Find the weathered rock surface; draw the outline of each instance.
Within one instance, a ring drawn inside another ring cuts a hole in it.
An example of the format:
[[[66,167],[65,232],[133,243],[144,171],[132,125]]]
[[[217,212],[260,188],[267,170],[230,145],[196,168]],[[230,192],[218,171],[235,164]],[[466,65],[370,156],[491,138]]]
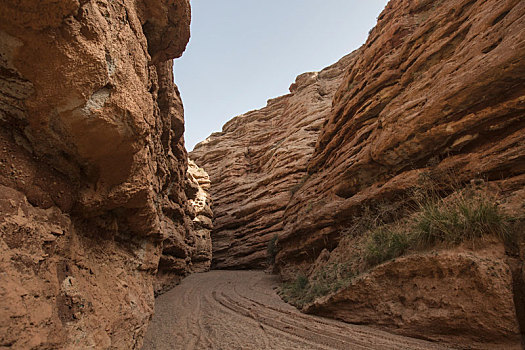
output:
[[[521,349],[520,342],[521,338],[514,305],[512,285],[512,274],[506,260],[505,249],[501,243],[490,243],[481,249],[473,250],[464,247],[446,251],[434,251],[409,255],[383,264],[356,278],[346,287],[305,307],[305,312],[331,317],[352,323],[369,324],[390,329],[397,328],[396,332],[408,336],[423,337],[434,341],[461,344],[480,349]],[[333,251],[332,255],[344,254],[343,247],[339,246]]]
[[[326,111],[331,101],[323,102],[316,111],[287,114],[281,104],[296,100],[296,105],[308,109],[310,98],[297,92],[271,101],[266,108],[236,118],[225,125],[223,131],[197,146],[193,156],[210,174],[216,199],[217,227],[213,234],[217,268],[263,266],[266,241],[276,233],[279,237],[275,269],[287,280],[300,271],[310,271],[322,251],[333,251],[365,208],[383,203],[393,207],[393,217],[412,201],[411,194],[425,173],[440,186],[449,186],[451,176],[458,187],[481,178],[492,188],[497,187],[501,207],[524,214],[525,159],[525,2],[517,0],[488,0],[421,1],[392,0],[381,15],[367,42],[351,56],[341,71],[346,76],[333,78],[337,88],[331,110]],[[448,289],[449,304],[442,304],[442,313],[460,318],[438,317],[431,308],[438,295],[431,291],[418,291],[425,302],[404,304],[394,286],[410,288],[425,266],[402,266],[393,262],[378,268],[333,299],[326,300],[318,310],[333,317],[336,308],[345,308],[345,298],[368,322],[347,316],[349,321],[375,323],[394,331],[425,337],[414,327],[415,321],[435,328],[436,332],[428,337],[455,342],[460,338],[470,341],[487,339],[496,344],[508,339],[512,346],[518,346],[518,324],[525,325],[523,266],[523,252],[513,253],[507,246],[507,258],[483,256],[488,252],[473,252],[473,258],[445,251],[435,258],[425,257],[428,268],[438,274],[437,279],[421,277],[427,285],[443,283],[477,283],[473,295],[482,298],[484,285],[500,284],[497,297],[487,299],[486,304],[469,302]],[[299,130],[309,130],[312,126],[305,149],[277,158],[269,152],[267,145],[290,137],[289,151],[306,139]],[[482,259],[494,261],[505,273],[496,279],[486,274]],[[479,325],[486,309],[501,313],[501,325],[495,318]],[[403,316],[428,304],[432,306],[417,319]],[[471,262],[479,268],[477,275],[462,270]],[[466,326],[457,337],[449,332],[462,322]],[[406,257],[404,262],[417,265],[416,257]],[[466,306],[463,314],[454,312],[463,302]],[[326,98],[334,92],[322,90]],[[440,277],[440,268],[448,271]],[[310,143],[316,138],[315,150]],[[270,125],[276,119],[277,129]]]
[[[233,119],[224,126],[222,132],[214,133],[206,140],[198,144],[189,156],[205,169],[210,175],[212,186],[210,191],[214,202],[215,226],[212,234],[213,254],[213,266],[217,268],[260,268],[266,265],[266,248],[268,240],[283,230],[283,213],[296,187],[305,181],[307,161],[311,156],[322,125],[330,110],[332,99],[346,69],[355,58],[354,54],[345,57],[335,64],[319,72],[301,74],[290,88],[290,94],[268,101],[268,105],[263,109],[249,112]]]
[[[525,176],[525,65],[521,57],[525,54],[525,3],[518,1],[468,1],[426,2],[391,1],[380,17],[379,22],[335,96],[332,112],[320,135],[314,155],[308,164],[309,178],[292,199],[284,214],[285,226],[279,239],[280,251],[276,258],[278,271],[286,278],[311,265],[323,249],[334,249],[354,218],[360,215],[366,206],[391,202],[399,207],[411,200],[410,195],[423,172],[429,172],[434,181],[442,184],[452,174],[456,186],[481,177],[498,187],[501,202],[517,204],[523,216]],[[512,296],[487,297],[488,303],[469,304],[470,295],[463,296],[450,289],[443,292],[449,302],[435,307],[432,291],[419,291],[424,297],[418,305],[407,299],[396,302],[394,298],[408,297],[401,286],[417,280],[417,274],[423,272],[416,266],[406,268],[414,273],[405,279],[393,264],[371,271],[371,280],[361,280],[334,299],[325,301],[326,314],[344,317],[332,311],[344,304],[359,306],[362,323],[378,324],[393,331],[478,347],[475,342],[511,342],[503,347],[519,347],[518,324],[524,325],[523,280],[519,268],[513,267],[512,279],[499,280],[482,274],[475,279],[481,296],[491,294],[482,284],[498,283],[502,291],[512,291]],[[462,258],[457,256],[447,264],[454,274],[461,271]],[[485,315],[486,309],[496,313],[493,321],[476,319],[478,314]],[[419,307],[428,309],[419,313],[418,321],[406,316]],[[435,335],[414,327],[415,322],[435,330]],[[467,275],[458,274],[454,285],[471,280]],[[455,305],[464,305],[465,314],[457,314]],[[429,263],[438,268],[446,256]],[[452,282],[444,274],[436,284]],[[408,258],[404,262],[416,265],[421,262]],[[467,326],[452,333],[459,322]],[[441,319],[432,313],[438,310],[444,315]],[[389,308],[402,307],[397,313]],[[399,293],[394,297],[392,289]]]
[[[185,187],[185,191],[190,207],[189,213],[184,218],[191,221],[191,234],[184,237],[177,230],[163,242],[163,247],[156,279],[155,290],[156,295],[164,293],[180,282],[182,278],[193,272],[203,272],[210,269],[212,258],[212,246],[210,233],[213,226],[213,213],[211,207],[212,203],[208,192],[210,188],[210,182],[208,174],[189,159]]]
[[[310,177],[298,191],[287,207],[284,234],[280,237],[281,251],[277,259],[280,266],[289,266],[314,259],[325,246],[336,245],[340,231],[362,210],[364,205],[376,201],[401,201],[416,184],[422,171],[430,171],[435,181],[452,173],[459,185],[477,177],[491,181],[504,180],[499,182],[503,196],[510,196],[525,185],[525,113],[525,65],[521,58],[525,52],[525,4],[520,1],[419,1],[415,2],[398,0],[389,3],[334,98],[334,107],[320,135],[315,152],[308,165]],[[312,206],[317,210],[308,210]]]
[[[184,128],[182,103],[173,80],[171,59],[181,55],[189,38],[190,9],[188,0],[52,1],[3,1],[0,13],[0,272],[0,347],[24,348],[111,348],[128,349],[139,348],[153,310],[153,285],[162,251],[162,242],[173,237],[183,237],[184,263],[173,273],[183,275],[191,271],[192,259],[203,259],[192,223],[194,209],[189,205],[185,192],[187,157],[182,137]]]

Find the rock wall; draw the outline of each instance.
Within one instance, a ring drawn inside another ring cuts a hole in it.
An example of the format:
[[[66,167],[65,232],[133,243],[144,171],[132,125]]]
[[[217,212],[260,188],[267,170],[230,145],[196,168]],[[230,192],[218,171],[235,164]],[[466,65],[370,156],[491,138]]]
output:
[[[388,4],[354,64],[338,88],[331,113],[319,137],[314,154],[308,164],[309,177],[288,205],[284,216],[286,223],[280,241],[282,249],[277,259],[283,273],[287,267],[298,266],[315,258],[323,248],[337,245],[339,234],[366,205],[376,200],[401,202],[417,184],[420,173],[430,171],[438,183],[440,175],[453,174],[458,185],[477,178],[498,182],[502,196],[511,196],[525,186],[524,80],[525,68],[522,58],[525,48],[525,36],[523,31],[525,6],[522,1],[407,1],[395,0]]]
[[[343,77],[345,70],[355,58],[355,53],[345,57],[335,64],[319,72],[301,74],[290,87],[290,94],[268,101],[268,105],[260,110],[252,111],[234,118],[223,126],[222,132],[215,133],[197,145],[189,156],[210,174],[212,185],[210,192],[214,201],[215,226],[212,233],[213,255],[213,267],[218,268],[261,268],[266,266],[266,249],[268,241],[283,230],[283,213],[295,190],[306,178],[306,168],[308,160],[312,155],[319,132],[330,109],[333,96]]]
[[[191,220],[191,235],[184,236],[178,231],[174,231],[163,243],[163,247],[156,279],[155,290],[156,295],[161,294],[180,282],[182,278],[193,272],[203,272],[210,269],[212,258],[211,230],[213,226],[213,215],[211,198],[208,192],[210,188],[210,180],[208,174],[189,159],[184,190],[189,202],[188,213],[184,214],[184,219]]]
[[[351,250],[343,239],[365,209],[380,204],[389,205],[394,218],[412,203],[411,195],[423,175],[429,174],[437,184],[446,184],[452,174],[454,186],[463,186],[480,178],[498,193],[500,207],[519,216],[525,212],[525,63],[525,3],[519,0],[491,1],[472,0],[431,1],[392,0],[381,14],[366,43],[345,61],[330,85],[338,91],[320,89],[324,102],[310,103],[318,98],[313,85],[269,102],[266,108],[235,118],[197,147],[193,156],[210,174],[216,199],[217,227],[213,233],[215,268],[263,267],[267,240],[275,234],[279,237],[275,269],[285,279],[291,279],[300,271],[308,273],[313,267],[331,261],[331,255],[351,254]],[[423,255],[404,258],[403,262],[414,266],[401,266],[401,261],[381,265],[340,293],[309,307],[309,311],[354,322],[373,324],[396,332],[483,348],[518,348],[525,318],[523,279],[523,252],[508,246],[466,252],[441,250],[436,257]],[[470,295],[481,299],[492,294],[488,303],[470,303]],[[482,261],[501,268],[496,277]],[[475,318],[487,312],[500,317],[484,320]],[[464,285],[473,287],[465,296],[457,287]],[[435,334],[424,330],[429,327],[437,327]],[[290,141],[283,150],[279,140]],[[296,113],[285,110],[293,103]],[[274,155],[268,145],[278,146]],[[499,286],[497,290],[487,290],[493,284]],[[417,329],[416,324],[423,324],[427,327]],[[467,326],[457,328],[457,321]],[[422,258],[426,264],[416,265]],[[323,84],[318,77],[314,84]],[[299,79],[294,88],[302,85]]]
[[[422,174],[429,174],[436,183],[444,184],[452,174],[455,186],[462,186],[476,179],[484,179],[489,187],[495,188],[502,208],[523,217],[525,197],[525,65],[522,58],[525,53],[525,4],[521,1],[398,1],[389,3],[335,95],[332,111],[323,128],[308,166],[309,177],[289,203],[283,217],[285,227],[279,237],[280,251],[276,258],[276,268],[284,278],[290,278],[298,271],[308,271],[324,248],[338,256],[352,250],[339,243],[365,208],[384,203],[390,205],[394,214],[411,201],[412,190],[417,187]],[[349,321],[375,325],[402,334],[488,349],[503,348],[520,348],[525,316],[523,305],[523,255],[514,255],[508,246],[505,254],[499,246],[499,256],[482,251],[465,253],[441,251],[435,257],[415,256],[381,265],[336,294],[309,307],[309,311]],[[490,265],[489,271],[480,260]]]
[[[177,276],[190,272],[192,259],[200,259],[197,236],[192,223],[193,210],[185,194],[187,159],[182,136],[184,129],[183,110],[178,91],[173,82],[172,59],[181,55],[189,38],[190,8],[188,0],[101,0],[31,1],[5,0],[0,11],[0,243],[2,253],[0,257],[0,347],[25,348],[106,348],[139,349],[153,310],[153,285],[162,251],[162,242],[178,236],[184,249],[183,264],[171,272]]]

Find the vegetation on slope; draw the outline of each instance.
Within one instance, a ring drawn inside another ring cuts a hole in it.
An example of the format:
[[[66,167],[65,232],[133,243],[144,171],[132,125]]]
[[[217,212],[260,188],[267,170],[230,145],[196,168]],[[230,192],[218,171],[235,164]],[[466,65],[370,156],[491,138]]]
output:
[[[280,293],[284,300],[300,308],[322,296],[330,294],[349,284],[352,279],[378,265],[406,254],[438,247],[452,247],[464,243],[476,245],[482,238],[492,236],[504,241],[509,239],[512,225],[519,219],[505,215],[498,206],[496,200],[485,191],[467,188],[456,192],[442,199],[436,191],[427,189],[424,193],[415,193],[416,204],[409,217],[386,224],[369,210],[365,210],[358,225],[361,230],[356,249],[348,255],[346,262],[338,264],[328,264],[310,274],[310,278],[303,274],[298,274],[295,280],[283,284]]]

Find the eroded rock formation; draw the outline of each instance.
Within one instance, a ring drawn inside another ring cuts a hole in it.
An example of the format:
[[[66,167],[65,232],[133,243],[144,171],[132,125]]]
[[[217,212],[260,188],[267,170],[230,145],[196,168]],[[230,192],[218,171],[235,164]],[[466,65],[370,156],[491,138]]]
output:
[[[421,172],[432,170],[434,177],[453,172],[459,183],[475,178],[502,180],[502,191],[509,193],[522,190],[525,183],[525,162],[523,102],[525,67],[521,59],[525,45],[523,30],[525,5],[519,1],[492,2],[470,1],[437,2],[429,1],[391,1],[379,18],[378,23],[334,98],[334,106],[317,143],[315,153],[308,165],[310,176],[289,205],[286,214],[286,235],[281,238],[282,249],[279,261],[288,266],[309,258],[302,254],[295,254],[306,249],[320,251],[327,241],[333,242],[341,228],[359,212],[368,201],[398,199],[414,187]],[[306,208],[311,204],[318,208],[307,213]]]
[[[198,242],[192,221],[195,210],[189,205],[185,192],[187,157],[182,137],[184,129],[183,110],[177,89],[173,82],[172,59],[181,55],[189,38],[190,9],[188,0],[50,1],[8,1],[3,1],[0,13],[0,246],[0,347],[27,348],[139,348],[153,310],[153,285],[162,251],[162,242],[176,237],[184,249],[185,266],[178,266],[174,274],[185,274],[192,270],[191,260],[202,259]]]
[[[449,250],[431,251],[412,254],[384,263],[366,273],[359,275],[346,286],[334,293],[318,299],[304,308],[305,312],[334,318],[352,323],[373,325],[386,328],[400,334],[443,342],[466,345],[475,349],[520,349],[520,330],[514,303],[513,280],[512,272],[502,243],[490,241],[474,250],[467,245]],[[331,253],[324,266],[341,263],[350,250],[349,246],[356,243],[350,239],[346,242],[342,242]]]
[[[185,192],[190,206],[189,213],[184,216],[185,220],[192,222],[187,224],[192,228],[192,234],[184,236],[176,230],[164,240],[155,289],[157,295],[169,290],[188,274],[194,272],[203,272],[210,269],[212,258],[212,247],[210,231],[213,227],[213,215],[210,196],[208,192],[210,188],[210,182],[208,174],[189,159],[185,185]]]
[[[453,176],[454,186],[461,186],[482,178],[497,194],[501,208],[520,216],[525,212],[525,63],[525,2],[517,0],[495,1],[458,0],[452,1],[422,1],[392,0],[380,16],[366,43],[345,61],[339,72],[345,77],[334,77],[330,86],[337,86],[337,92],[320,89],[319,98],[315,90],[321,79],[313,79],[304,89],[271,101],[266,108],[235,118],[224,126],[223,130],[196,147],[194,157],[210,174],[216,199],[217,227],[213,234],[217,268],[262,266],[267,241],[274,233],[279,235],[276,269],[284,279],[291,279],[300,271],[312,271],[312,266],[329,262],[331,254],[350,254],[340,242],[364,210],[380,203],[391,205],[393,217],[412,201],[411,195],[423,175],[430,175],[435,183],[444,184]],[[517,347],[525,325],[523,251],[518,245],[494,248],[498,255],[479,250],[470,253],[442,250],[436,257],[424,255],[407,257],[378,267],[337,295],[332,296],[309,310],[355,322],[374,324],[401,333],[456,343],[464,341],[481,346],[509,348]],[[433,334],[414,329],[415,323],[438,326]],[[475,303],[462,298],[478,297],[492,295],[487,304]],[[501,274],[487,273],[483,259],[498,267]],[[475,318],[487,311],[502,318],[484,321]],[[453,288],[464,283],[473,287],[467,295]],[[419,299],[402,295],[413,284]],[[294,103],[297,113],[287,113],[286,108]],[[437,290],[449,300],[438,302]],[[285,149],[279,140],[290,141]],[[268,145],[277,145],[274,155]],[[467,328],[456,327],[461,321]],[[294,152],[296,145],[306,145]],[[459,313],[458,304],[466,307]],[[486,289],[497,284],[497,290]]]
[[[233,119],[224,126],[222,132],[212,134],[208,139],[198,144],[189,155],[210,174],[212,185],[211,192],[214,203],[215,227],[212,234],[213,240],[213,265],[217,268],[260,268],[266,266],[266,247],[269,240],[283,230],[283,213],[296,188],[305,181],[307,162],[313,153],[315,144],[324,121],[330,110],[333,96],[343,77],[345,70],[355,58],[355,53],[345,57],[335,64],[319,72],[301,74],[290,87],[290,94],[268,101],[268,105],[263,109],[249,112]]]

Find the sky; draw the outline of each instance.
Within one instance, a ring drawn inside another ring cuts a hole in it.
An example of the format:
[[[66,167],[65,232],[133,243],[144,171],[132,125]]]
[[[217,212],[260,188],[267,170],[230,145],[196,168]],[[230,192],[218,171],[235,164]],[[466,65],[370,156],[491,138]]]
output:
[[[183,56],[175,61],[175,80],[180,90],[185,110],[186,129],[185,133],[186,147],[190,152],[196,143],[201,142],[213,132],[221,130],[224,123],[236,116],[265,106],[268,99],[287,94],[290,84],[294,82],[296,76],[305,72],[318,71],[336,62],[342,57],[361,46],[366,40],[369,30],[376,25],[376,19],[388,1],[384,0],[191,0],[192,12],[191,39]]]

